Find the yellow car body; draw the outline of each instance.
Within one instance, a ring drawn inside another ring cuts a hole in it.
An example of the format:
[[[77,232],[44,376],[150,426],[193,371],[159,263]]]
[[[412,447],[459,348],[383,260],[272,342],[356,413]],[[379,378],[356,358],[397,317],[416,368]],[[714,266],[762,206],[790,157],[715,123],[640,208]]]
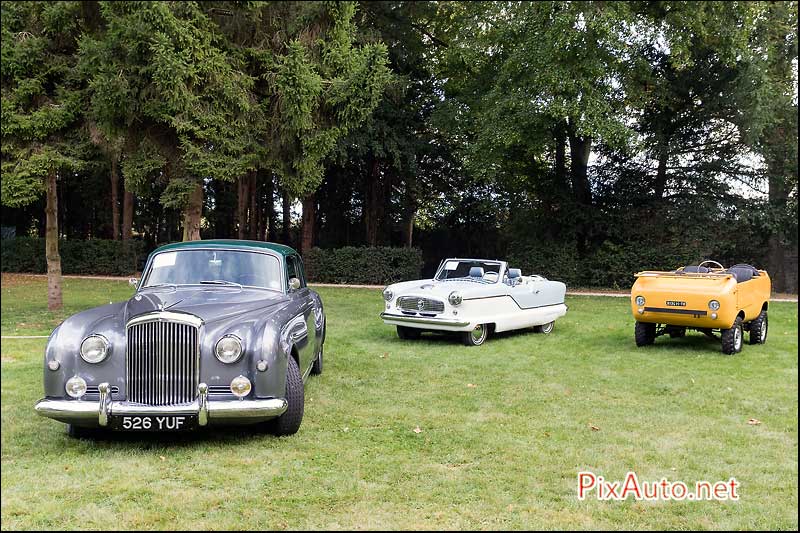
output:
[[[688,328],[699,330],[711,336],[714,330],[719,330],[722,334],[724,353],[740,352],[744,330],[751,333],[751,344],[760,344],[766,341],[766,315],[771,292],[771,281],[767,272],[747,265],[739,265],[726,269],[716,263],[720,268],[682,267],[674,271],[644,271],[636,274],[636,280],[631,290],[631,311],[637,323],[637,345],[651,344],[657,335],[668,334],[674,337],[683,336]],[[726,348],[726,335],[730,335],[730,340]]]

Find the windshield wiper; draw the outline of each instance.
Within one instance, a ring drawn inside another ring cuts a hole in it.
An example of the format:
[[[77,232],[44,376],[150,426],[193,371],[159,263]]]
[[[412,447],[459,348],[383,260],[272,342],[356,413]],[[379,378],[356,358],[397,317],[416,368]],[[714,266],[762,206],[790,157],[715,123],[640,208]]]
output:
[[[170,287],[174,289],[175,290],[177,290],[177,285],[173,283],[162,283],[160,284],[148,285],[144,287],[141,288],[143,289],[160,288],[166,287]]]
[[[226,280],[221,280],[206,280],[198,282],[201,284],[226,285],[235,286],[242,290],[242,285],[238,283]]]

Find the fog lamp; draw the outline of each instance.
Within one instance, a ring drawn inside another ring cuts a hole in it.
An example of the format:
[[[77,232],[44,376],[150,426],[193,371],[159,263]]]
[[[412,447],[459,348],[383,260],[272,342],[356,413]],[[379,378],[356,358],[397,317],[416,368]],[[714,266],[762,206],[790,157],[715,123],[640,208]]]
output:
[[[86,383],[84,379],[76,375],[68,380],[66,381],[65,389],[68,395],[73,398],[78,399],[85,395],[87,387]]]
[[[643,308],[639,308],[638,311],[639,314],[643,314],[644,313],[644,309]]]
[[[711,315],[710,315],[712,319],[717,319],[718,317],[717,313],[711,313]]]
[[[248,395],[252,388],[251,383],[248,378],[240,375],[232,380],[230,385],[230,389],[232,393],[240,399]]]

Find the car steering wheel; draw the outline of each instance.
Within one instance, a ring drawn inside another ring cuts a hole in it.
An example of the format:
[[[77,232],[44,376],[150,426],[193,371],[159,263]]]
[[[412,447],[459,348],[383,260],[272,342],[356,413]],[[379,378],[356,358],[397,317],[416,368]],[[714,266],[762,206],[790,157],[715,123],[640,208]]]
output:
[[[707,263],[711,263],[716,264],[719,269],[723,270],[726,268],[718,262],[713,260],[706,260],[702,262],[697,266],[702,266],[706,264]]]

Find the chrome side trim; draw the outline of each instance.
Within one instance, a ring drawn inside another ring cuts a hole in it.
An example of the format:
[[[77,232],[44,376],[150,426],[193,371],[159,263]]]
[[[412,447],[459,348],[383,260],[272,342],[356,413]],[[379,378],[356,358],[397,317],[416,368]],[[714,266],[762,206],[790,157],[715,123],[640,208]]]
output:
[[[459,327],[469,326],[470,322],[457,319],[443,318],[422,318],[391,314],[386,312],[380,314],[381,319],[386,320],[418,324],[443,325]]]

